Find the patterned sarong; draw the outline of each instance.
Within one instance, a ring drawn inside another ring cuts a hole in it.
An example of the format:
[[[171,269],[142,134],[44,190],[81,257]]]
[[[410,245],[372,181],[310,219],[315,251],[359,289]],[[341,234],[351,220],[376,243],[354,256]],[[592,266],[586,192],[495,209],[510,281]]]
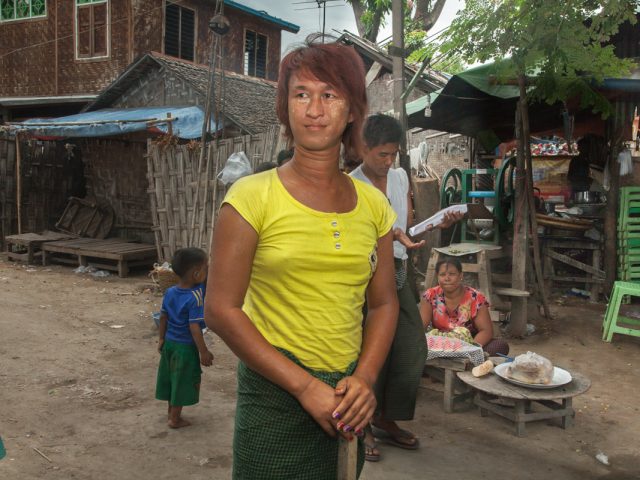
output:
[[[386,420],[401,421],[413,420],[417,394],[427,354],[427,346],[424,338],[424,329],[415,298],[409,285],[405,284],[397,293],[400,307],[397,327],[389,354],[379,374],[375,389],[378,406],[378,411]]]
[[[287,392],[247,367],[244,363],[240,362],[238,368],[238,393],[233,447],[234,460],[233,479],[240,480],[335,480],[337,475],[338,439],[328,436],[309,414],[304,410],[296,399]],[[304,368],[313,376],[334,387],[340,379],[351,374],[355,369],[356,363],[351,364],[345,373],[312,371],[305,367],[289,352],[280,350],[285,356]],[[364,464],[364,448],[359,440],[358,457],[358,476]]]

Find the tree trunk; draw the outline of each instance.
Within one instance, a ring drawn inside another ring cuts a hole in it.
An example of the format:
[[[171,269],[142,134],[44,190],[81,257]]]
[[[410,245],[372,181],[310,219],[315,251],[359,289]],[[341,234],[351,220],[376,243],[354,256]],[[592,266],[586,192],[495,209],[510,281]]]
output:
[[[539,241],[538,236],[538,228],[536,215],[534,198],[532,170],[532,162],[530,144],[530,132],[526,91],[525,80],[524,76],[519,76],[519,82],[521,105],[521,112],[522,134],[526,166],[526,191],[529,208],[529,217],[531,228],[531,234],[533,253],[533,265],[538,287],[546,318],[551,319],[549,304],[542,273]]]
[[[358,31],[358,35],[364,39],[367,32],[366,31],[366,27],[362,19],[362,18],[366,11],[366,8],[360,0],[351,0],[350,2],[353,10],[356,22],[356,26]]]
[[[433,6],[431,0],[417,0],[416,5],[416,11],[413,20],[419,22],[421,26],[425,31],[429,31],[434,26],[441,14],[446,1],[447,0],[437,0]]]
[[[382,8],[377,8],[374,14],[371,27],[369,31],[366,34],[364,38],[372,43],[376,43],[377,38],[382,20],[383,14]]]
[[[521,97],[516,112],[516,133],[518,144],[516,166],[515,195],[515,211],[513,231],[512,262],[512,288],[519,290],[526,290],[526,270],[528,250],[528,204],[526,192],[525,153],[524,135],[522,129],[522,114],[523,102],[527,101]],[[518,337],[525,335],[527,320],[527,297],[514,297],[511,302],[511,318],[509,328],[511,335]]]

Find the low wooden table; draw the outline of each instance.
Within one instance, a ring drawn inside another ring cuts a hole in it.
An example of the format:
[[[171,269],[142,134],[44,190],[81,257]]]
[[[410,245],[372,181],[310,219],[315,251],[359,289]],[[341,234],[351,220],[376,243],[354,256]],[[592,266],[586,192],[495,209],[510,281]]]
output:
[[[479,378],[474,377],[471,373],[467,371],[456,374],[460,380],[474,389],[476,393],[474,402],[480,409],[481,416],[486,416],[490,412],[507,419],[515,423],[515,435],[520,436],[525,436],[525,426],[527,422],[561,418],[561,428],[565,429],[572,425],[575,412],[572,406],[572,398],[585,392],[591,387],[591,381],[585,376],[576,372],[570,372],[573,380],[564,386],[551,389],[532,389],[511,384],[492,373]],[[494,403],[489,400],[506,399],[513,403],[512,407]],[[545,407],[545,411],[532,411],[533,404]]]
[[[470,389],[456,377],[456,372],[464,372],[470,364],[469,360],[465,358],[434,358],[425,362],[424,373],[444,384],[444,391],[443,408],[446,413],[452,413],[456,402],[469,398],[472,393]]]
[[[42,259],[43,265],[47,265],[51,260],[72,265],[92,266],[103,269],[116,271],[120,277],[126,277],[131,267],[144,266],[150,266],[156,261],[157,253],[155,245],[130,242],[122,239],[114,238],[107,239],[77,238],[75,239],[43,243],[42,250]]]
[[[48,242],[73,238],[70,234],[46,231],[41,233],[28,233],[5,236],[6,250],[7,256],[9,260],[25,262],[29,264],[33,264],[36,257],[40,257],[42,254],[41,248],[43,243]]]

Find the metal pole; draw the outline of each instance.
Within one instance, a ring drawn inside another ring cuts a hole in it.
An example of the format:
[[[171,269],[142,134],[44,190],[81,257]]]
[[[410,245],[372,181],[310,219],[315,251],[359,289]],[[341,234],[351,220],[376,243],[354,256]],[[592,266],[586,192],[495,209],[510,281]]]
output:
[[[390,50],[391,55],[393,59],[393,84],[394,114],[402,126],[403,134],[401,141],[399,155],[400,165],[407,173],[410,179],[411,174],[410,161],[407,152],[406,134],[407,128],[407,123],[404,100],[402,98],[404,90],[404,34],[403,29],[404,25],[404,0],[392,0],[392,32],[393,44]]]

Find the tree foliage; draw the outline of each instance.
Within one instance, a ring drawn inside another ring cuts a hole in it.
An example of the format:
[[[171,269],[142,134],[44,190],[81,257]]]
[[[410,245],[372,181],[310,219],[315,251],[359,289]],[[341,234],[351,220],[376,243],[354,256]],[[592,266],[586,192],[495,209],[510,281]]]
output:
[[[465,8],[454,20],[446,34],[443,50],[447,56],[456,53],[467,63],[507,60],[502,62],[500,76],[507,78],[525,74],[531,83],[528,93],[529,99],[546,101],[552,103],[580,96],[583,107],[590,106],[593,110],[608,114],[611,106],[593,87],[608,77],[617,77],[627,74],[633,65],[632,60],[616,58],[613,46],[607,43],[625,21],[635,23],[636,2],[631,0],[567,0],[556,2],[545,0],[467,0]]]
[[[405,48],[408,63],[421,63],[426,59],[431,59],[431,68],[454,74],[463,70],[465,66],[464,62],[454,54],[443,55],[440,49],[440,43],[435,39],[430,39],[428,33],[436,23],[441,14],[447,0],[406,0],[404,9],[405,13],[404,25],[405,41]],[[359,36],[375,43],[380,29],[385,25],[384,20],[391,10],[391,0],[347,0],[352,6],[356,20]]]
[[[347,0],[352,6],[354,13],[359,36],[375,43],[379,32],[380,27],[384,26],[384,19],[391,12],[392,0]],[[406,0],[404,9],[407,15],[405,22],[405,31],[420,30],[429,31],[435,24],[443,10],[446,0]]]

